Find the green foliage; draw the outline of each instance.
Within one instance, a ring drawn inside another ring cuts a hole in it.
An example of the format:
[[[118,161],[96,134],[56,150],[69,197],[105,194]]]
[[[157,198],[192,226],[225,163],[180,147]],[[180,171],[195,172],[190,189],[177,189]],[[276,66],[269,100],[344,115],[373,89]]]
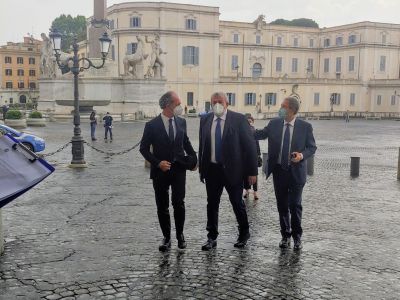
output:
[[[282,19],[278,19],[270,23],[272,25],[278,25],[291,26],[306,27],[319,28],[319,25],[314,20],[305,18],[300,18],[298,19],[288,20]]]
[[[190,109],[189,108],[188,113],[196,113],[196,109],[194,108]]]
[[[15,103],[9,104],[9,108],[12,109],[17,109],[15,110],[21,109],[25,110],[27,109],[29,110],[34,108],[36,104],[31,102],[26,102],[28,103]]]
[[[61,47],[63,52],[69,52],[70,46],[72,45],[74,37],[76,37],[78,42],[82,41],[87,39],[86,24],[86,18],[80,15],[73,17],[69,15],[62,14],[62,15],[56,18],[52,23],[52,27],[56,29],[63,35]]]
[[[22,112],[18,110],[9,110],[6,114],[6,119],[22,119]]]
[[[29,118],[42,118],[42,116],[41,112],[35,111],[34,111],[29,114]]]

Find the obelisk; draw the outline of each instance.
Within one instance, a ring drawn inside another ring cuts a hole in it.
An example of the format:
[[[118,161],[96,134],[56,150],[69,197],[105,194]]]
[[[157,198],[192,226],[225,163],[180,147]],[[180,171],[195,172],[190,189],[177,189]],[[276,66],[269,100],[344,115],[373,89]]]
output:
[[[104,23],[102,25],[101,21],[106,20],[107,0],[93,0],[94,5],[94,9],[93,22],[89,26],[88,35],[89,51],[88,56],[91,58],[102,58],[99,39],[107,29]]]

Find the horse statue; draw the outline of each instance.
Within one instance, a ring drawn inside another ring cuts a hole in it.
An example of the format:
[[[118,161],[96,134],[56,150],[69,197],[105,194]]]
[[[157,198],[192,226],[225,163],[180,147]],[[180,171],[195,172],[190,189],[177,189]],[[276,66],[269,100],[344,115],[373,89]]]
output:
[[[132,75],[135,78],[144,78],[143,71],[144,68],[143,63],[144,60],[147,59],[148,55],[144,53],[144,43],[143,39],[139,36],[136,36],[138,42],[136,52],[133,54],[128,54],[124,57],[123,61],[124,67],[124,75],[128,76]]]

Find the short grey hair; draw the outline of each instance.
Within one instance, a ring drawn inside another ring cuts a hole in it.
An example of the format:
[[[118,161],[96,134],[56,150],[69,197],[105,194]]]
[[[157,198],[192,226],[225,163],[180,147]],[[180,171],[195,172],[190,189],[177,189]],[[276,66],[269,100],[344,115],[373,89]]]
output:
[[[163,109],[165,108],[173,102],[173,92],[171,91],[169,91],[164,94],[163,94],[159,100],[159,105],[161,109]]]
[[[300,106],[299,101],[294,97],[290,96],[284,99],[288,101],[288,105],[290,109],[295,113],[293,114],[297,114],[299,110]]]
[[[211,99],[216,98],[222,98],[226,100],[228,103],[228,100],[227,95],[223,92],[215,92],[211,95]]]

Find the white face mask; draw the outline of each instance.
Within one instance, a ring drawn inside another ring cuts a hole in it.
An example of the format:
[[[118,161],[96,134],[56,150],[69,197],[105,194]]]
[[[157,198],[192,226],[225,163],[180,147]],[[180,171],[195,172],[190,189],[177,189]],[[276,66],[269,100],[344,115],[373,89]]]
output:
[[[222,104],[218,103],[216,103],[213,107],[213,111],[216,116],[219,117],[220,117],[224,114],[225,108]]]
[[[183,111],[183,109],[181,105],[179,105],[175,107],[173,111],[174,115],[177,116],[182,115]]]

